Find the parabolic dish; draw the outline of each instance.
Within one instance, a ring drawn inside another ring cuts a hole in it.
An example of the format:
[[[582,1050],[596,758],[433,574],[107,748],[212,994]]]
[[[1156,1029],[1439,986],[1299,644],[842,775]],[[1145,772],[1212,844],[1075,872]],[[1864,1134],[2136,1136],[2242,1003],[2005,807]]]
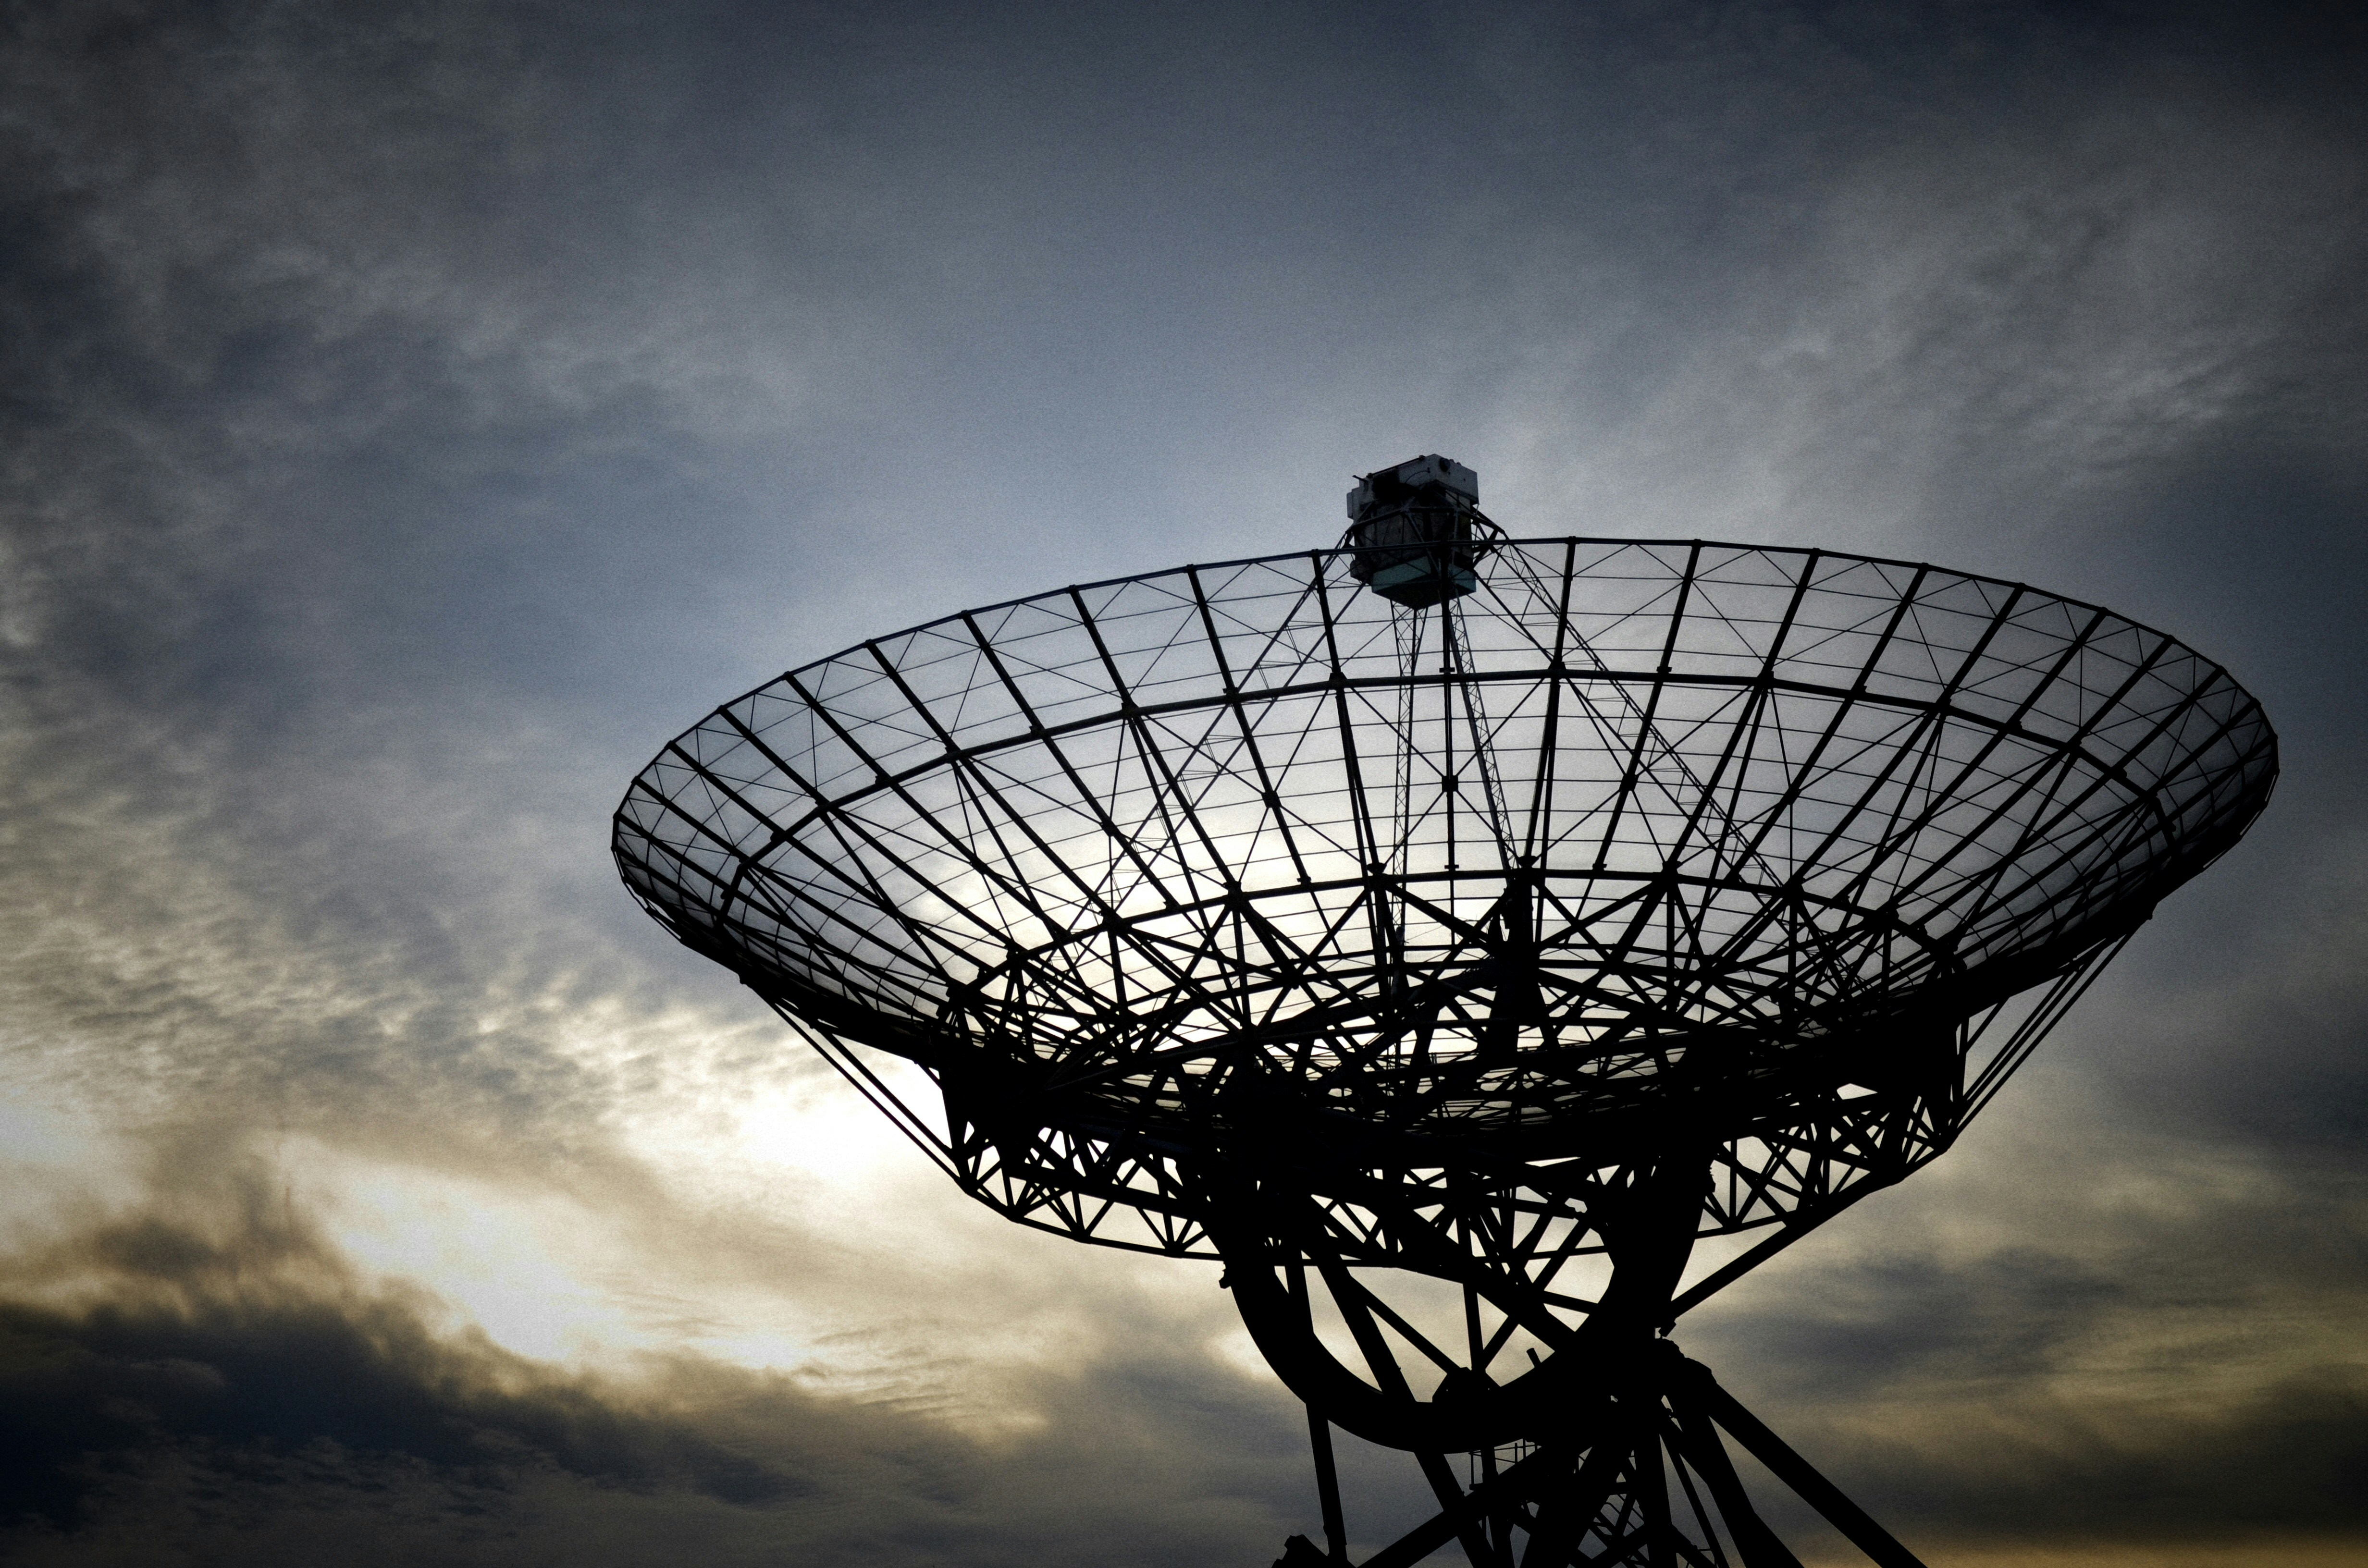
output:
[[[2258,704],[2218,666],[2170,638],[2102,609],[2008,583],[1879,559],[1723,544],[1551,539],[1506,542],[1480,562],[1478,589],[1445,609],[1408,612],[1357,585],[1342,551],[1304,552],[1078,586],[951,617],[824,658],[731,701],[673,742],[635,780],[616,816],[614,850],[629,887],[658,920],[812,1029],[919,1062],[947,1091],[1032,1124],[1093,1134],[1121,1125],[1189,1151],[1254,1090],[1417,1140],[1486,1137],[1549,1157],[1650,1126],[1656,1101],[1748,1119],[1952,1051],[1965,1020],[2086,961],[2236,841],[2269,798],[2276,741]]]

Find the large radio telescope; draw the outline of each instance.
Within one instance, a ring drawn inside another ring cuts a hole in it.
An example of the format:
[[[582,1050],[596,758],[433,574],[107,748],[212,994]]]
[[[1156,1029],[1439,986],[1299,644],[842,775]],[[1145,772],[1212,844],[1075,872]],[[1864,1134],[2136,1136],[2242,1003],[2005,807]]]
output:
[[[1281,1380],[1308,1404],[1326,1548],[1293,1537],[1285,1562],[1350,1562],[1332,1460],[1331,1427],[1417,1455],[1440,1511],[1362,1565],[1401,1568],[1455,1540],[1477,1568],[1794,1562],[1736,1481],[1721,1428],[1881,1564],[1917,1561],[1666,1338],[1679,1315],[1818,1223],[1941,1154],[2165,896],[2238,840],[2271,793],[2277,744],[2260,706],[2218,666],[2161,632],[2030,587],[1903,562],[1702,541],[1506,537],[1479,511],[1472,471],[1429,456],[1366,478],[1338,547],[1073,586],[871,640],[732,700],[666,747],[617,811],[613,847],[628,887],[659,922],[748,983],[970,1194],[1014,1220],[1090,1243],[1221,1260],[1247,1327]]]

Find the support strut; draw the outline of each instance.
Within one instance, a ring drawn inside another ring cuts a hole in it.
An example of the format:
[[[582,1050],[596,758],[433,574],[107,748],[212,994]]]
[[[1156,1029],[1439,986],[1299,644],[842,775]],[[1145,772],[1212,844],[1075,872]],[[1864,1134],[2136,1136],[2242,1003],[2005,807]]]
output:
[[[1881,1568],[1925,1568],[1919,1560],[1716,1382],[1708,1369],[1661,1340],[1645,1360],[1654,1374],[1579,1417],[1580,1425],[1539,1443],[1529,1455],[1468,1489],[1458,1485],[1436,1455],[1424,1456],[1442,1506],[1429,1519],[1363,1560],[1356,1568],[1411,1568],[1454,1540],[1480,1568],[1802,1568],[1797,1557],[1755,1509],[1728,1455],[1722,1434],[1734,1439]],[[1320,1553],[1303,1537],[1293,1537],[1277,1568],[1349,1563],[1326,1421],[1311,1411],[1328,1551]],[[1682,1495],[1691,1529],[1679,1522],[1671,1485]],[[1528,1537],[1517,1556],[1516,1528]]]

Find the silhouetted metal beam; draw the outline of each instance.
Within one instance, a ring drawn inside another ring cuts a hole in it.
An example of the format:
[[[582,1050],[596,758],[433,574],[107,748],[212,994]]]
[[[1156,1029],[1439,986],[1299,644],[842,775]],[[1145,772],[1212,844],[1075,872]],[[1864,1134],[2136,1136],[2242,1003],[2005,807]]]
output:
[[[1743,1447],[1883,1568],[1925,1568],[1924,1563],[1720,1386],[1707,1367],[1688,1358],[1682,1362],[1681,1375],[1690,1395],[1703,1414],[1731,1433]]]
[[[1505,1471],[1495,1480],[1463,1493],[1461,1499],[1369,1558],[1358,1568],[1409,1568],[1454,1539],[1488,1512],[1508,1500],[1526,1495],[1531,1485],[1569,1460],[1566,1449],[1541,1449]]]

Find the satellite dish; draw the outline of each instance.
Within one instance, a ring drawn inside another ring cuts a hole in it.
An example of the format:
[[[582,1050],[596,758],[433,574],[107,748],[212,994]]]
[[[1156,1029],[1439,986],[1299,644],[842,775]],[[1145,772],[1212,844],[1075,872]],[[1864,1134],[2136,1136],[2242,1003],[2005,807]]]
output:
[[[1095,1244],[1218,1260],[1259,1350],[1310,1412],[1326,1548],[1293,1537],[1284,1562],[1349,1562],[1330,1429],[1418,1455],[1440,1512],[1363,1564],[1396,1568],[1456,1540],[1480,1563],[1687,1563],[1715,1559],[1720,1528],[1748,1564],[1793,1562],[1736,1481],[1721,1428],[1883,1564],[1917,1562],[1666,1337],[1682,1313],[1810,1229],[1941,1154],[2164,898],[2236,843],[2269,799],[2277,742],[2257,701],[2200,653],[2105,609],[2003,582],[1896,560],[1692,540],[1509,539],[1480,511],[1473,471],[1430,455],[1360,480],[1338,547],[1105,581],[961,613],[823,658],[729,702],[667,745],[633,782],[615,817],[614,851],[628,888],[668,931],[739,975],[973,1197],[1018,1221]],[[925,1093],[894,1088],[882,1055],[917,1066]],[[1705,1267],[1696,1243],[1753,1235]]]

